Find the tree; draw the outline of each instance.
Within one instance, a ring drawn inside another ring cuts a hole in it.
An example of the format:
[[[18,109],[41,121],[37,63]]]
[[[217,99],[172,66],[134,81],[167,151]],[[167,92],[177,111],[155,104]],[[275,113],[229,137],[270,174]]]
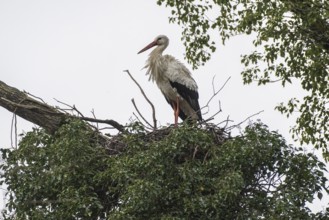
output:
[[[283,86],[295,79],[300,82],[302,87],[308,94],[301,100],[292,97],[287,104],[282,103],[275,108],[288,117],[299,112],[296,124],[292,130],[294,137],[303,143],[312,144],[317,148],[322,148],[325,159],[329,160],[329,152],[327,147],[329,143],[329,112],[328,108],[329,98],[329,24],[328,20],[329,12],[329,2],[324,0],[261,0],[223,1],[196,1],[156,0],[159,5],[164,4],[172,9],[169,21],[183,26],[182,39],[186,48],[186,58],[195,68],[209,60],[212,54],[216,49],[216,45],[210,34],[211,29],[219,31],[223,43],[236,34],[253,34],[255,51],[247,55],[243,55],[241,61],[247,67],[241,72],[245,85],[256,81],[260,85],[265,85],[272,82],[281,81]],[[211,13],[219,16],[210,20]]]
[[[321,190],[326,189],[325,165],[311,153],[305,154],[302,149],[289,146],[279,134],[269,131],[265,125],[258,123],[250,124],[241,136],[229,138],[223,129],[210,126],[202,129],[187,124],[176,129],[169,128],[158,130],[156,135],[147,133],[138,123],[129,128],[130,132],[115,140],[125,145],[124,150],[116,156],[110,156],[104,147],[99,145],[94,134],[85,123],[77,119],[63,125],[52,135],[47,134],[44,129],[36,129],[24,135],[18,149],[12,150],[7,149],[2,151],[5,162],[1,167],[4,172],[0,177],[8,186],[9,199],[3,219],[136,219],[179,219],[183,218],[196,219],[257,219],[261,217],[268,219],[307,219],[313,216],[305,204],[312,201],[315,195],[322,197]]]
[[[0,82],[0,106],[42,127],[23,134],[18,148],[1,149],[3,162],[1,165],[0,184],[6,184],[8,201],[2,217],[8,219],[125,219],[133,218],[142,219],[160,218],[165,219],[179,219],[183,218],[200,219],[287,219],[291,218],[302,219],[327,218],[328,211],[314,214],[307,208],[306,202],[312,202],[316,196],[321,199],[323,192],[328,192],[325,164],[321,162],[311,153],[305,153],[302,148],[298,148],[287,145],[285,141],[277,132],[273,132],[260,122],[250,124],[241,135],[234,137],[229,136],[229,129],[206,123],[197,124],[189,123],[182,124],[177,128],[169,127],[148,131],[139,123],[123,126],[112,120],[101,120],[72,115],[48,105],[39,98],[39,101],[23,92]],[[110,137],[101,133],[85,121],[98,122],[110,124],[120,132],[116,135]]]

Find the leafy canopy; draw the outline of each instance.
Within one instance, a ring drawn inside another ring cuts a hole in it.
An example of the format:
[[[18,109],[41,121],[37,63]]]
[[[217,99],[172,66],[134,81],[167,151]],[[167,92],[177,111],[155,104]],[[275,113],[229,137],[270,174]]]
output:
[[[218,0],[211,1],[207,0],[189,0],[185,1],[169,0],[156,0],[159,5],[163,4],[171,8],[170,22],[177,23],[183,27],[182,39],[186,48],[186,59],[196,68],[210,59],[211,55],[216,49],[216,44],[210,33],[214,30],[219,32],[223,43],[233,36],[240,34],[253,34],[255,51],[242,57],[241,62],[245,65],[245,69],[241,73],[245,84],[256,82],[261,86],[272,82],[281,81],[283,86],[296,78],[295,82],[300,82],[303,89],[307,91],[307,95],[301,100],[292,97],[287,104],[282,103],[275,108],[288,117],[295,112],[299,112],[296,125],[292,130],[295,138],[303,143],[312,144],[317,148],[322,148],[325,157],[329,159],[329,152],[327,148],[329,144],[329,71],[329,1],[325,0]]]
[[[252,124],[246,128],[242,135],[228,139],[223,143],[218,142],[218,134],[223,130],[211,128],[200,128],[184,125],[178,128],[164,130],[154,138],[144,131],[142,127],[136,124],[130,128],[131,133],[124,133],[116,137],[116,142],[126,145],[124,150],[116,155],[109,155],[106,149],[97,145],[97,137],[82,121],[73,121],[62,126],[54,136],[50,136],[41,129],[35,129],[24,136],[17,149],[2,149],[3,162],[1,180],[8,185],[8,201],[3,215],[4,219],[169,219],[260,219],[306,219],[315,217],[306,206],[306,202],[312,202],[315,196],[322,198],[322,190],[326,187],[325,166],[311,153],[305,154],[302,149],[289,146],[278,133],[269,131],[267,127],[260,123]],[[325,216],[322,212],[317,216]]]

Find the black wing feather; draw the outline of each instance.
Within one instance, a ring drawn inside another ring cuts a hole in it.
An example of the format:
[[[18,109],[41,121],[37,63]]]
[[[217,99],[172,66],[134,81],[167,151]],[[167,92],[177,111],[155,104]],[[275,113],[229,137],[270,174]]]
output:
[[[171,86],[176,89],[176,90],[180,96],[184,98],[190,105],[195,112],[197,113],[199,120],[202,120],[202,117],[200,108],[198,100],[199,96],[198,92],[194,90],[190,89],[184,85],[177,82],[175,82],[169,81]],[[184,120],[186,119],[186,115],[184,113],[185,117],[184,119],[179,115],[182,120]],[[181,110],[180,112],[182,112]]]

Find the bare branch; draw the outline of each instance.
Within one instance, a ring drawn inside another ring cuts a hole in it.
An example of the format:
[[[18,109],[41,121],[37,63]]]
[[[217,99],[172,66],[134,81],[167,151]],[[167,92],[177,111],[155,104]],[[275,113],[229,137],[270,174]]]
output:
[[[32,97],[41,101],[42,103],[47,104],[43,99],[28,92],[24,91],[23,92]]]
[[[155,111],[155,108],[152,102],[149,100],[141,86],[139,84],[133,77],[130,73],[129,70],[124,70],[124,72],[126,72],[134,82],[139,88],[142,94],[146,100],[150,105],[152,109],[153,125],[154,126],[150,126],[154,128],[154,131],[157,127],[157,123]]]
[[[217,93],[216,92],[214,84],[214,82],[216,75],[214,75],[212,79],[212,84],[213,94]]]
[[[11,147],[15,149],[17,149],[17,117],[15,113],[13,113],[13,115],[11,125]],[[13,140],[13,136],[15,136],[15,144],[14,146]],[[14,130],[14,135],[13,133]]]
[[[45,129],[46,132],[50,134],[54,134],[63,124],[67,123],[67,119],[76,118],[82,120],[93,122],[105,123],[110,125],[118,130],[118,131],[125,132],[124,126],[113,120],[101,120],[92,118],[75,116],[59,110],[59,109],[39,101],[29,96],[25,93],[0,81],[0,106],[4,108],[18,116],[39,126]],[[120,153],[126,145],[123,144],[116,144],[115,140],[110,140],[109,137],[97,131],[94,131],[97,136],[97,142],[102,146],[109,150],[109,155]],[[15,126],[13,123],[12,128]]]
[[[124,126],[113,120],[108,120],[110,119],[104,120],[94,118],[84,117],[75,117],[78,118],[82,120],[91,122],[102,123],[110,125],[115,128],[119,131],[123,132],[124,130]]]
[[[93,108],[91,112],[94,118],[95,119],[96,119],[95,112],[94,114],[94,110]],[[96,123],[96,127],[99,132],[99,127],[97,121]]]
[[[137,115],[133,112],[134,117],[136,118],[139,123],[143,125],[143,127],[149,130],[154,130],[155,131],[153,127],[150,127],[142,122],[139,118],[138,115]]]
[[[212,81],[212,85],[213,93],[211,97],[209,99],[206,105],[204,105],[201,109],[207,108],[208,109],[206,113],[202,114],[204,115],[209,113],[210,107],[209,108],[210,103],[213,99],[219,92],[223,90],[223,89],[231,78],[231,77],[228,78],[220,88],[221,89],[216,90],[214,80],[215,82],[215,76],[213,76]],[[214,119],[215,116],[222,112],[221,103],[219,100],[219,108],[217,112],[216,112],[211,116],[207,119],[202,122],[206,123]]]
[[[71,110],[72,112],[76,111],[74,112],[78,112],[77,113],[80,117],[84,117],[84,115],[77,109],[75,105],[72,106],[68,104],[58,100],[54,98],[54,100],[61,104],[66,106],[70,108],[69,110]],[[66,110],[63,109],[59,109],[64,111]]]
[[[156,128],[151,125],[143,116],[140,112],[136,105],[135,101],[133,100],[135,99],[131,99],[131,103],[132,102],[134,107],[138,114],[143,120],[143,121],[151,127],[154,129],[152,130],[156,130]]]
[[[117,128],[111,127],[103,127],[98,129],[100,130],[98,131],[107,130],[112,130]],[[107,135],[106,133],[105,135]],[[110,136],[111,136],[111,135],[110,134]]]
[[[39,108],[37,107],[32,105],[20,104],[26,100],[22,100],[21,102],[17,103],[11,101],[5,98],[1,97],[0,99],[5,102],[6,102],[11,105],[14,106],[15,106],[15,108],[14,113],[15,113],[17,108],[23,108],[31,110],[36,110]]]
[[[221,87],[219,90],[215,91],[214,82],[214,78],[216,77],[213,77],[212,86],[213,84],[213,89],[214,93],[213,94],[210,98],[207,103],[203,108],[202,106],[202,109],[208,106],[209,106],[209,105],[212,100],[219,92],[223,90],[223,89],[231,78],[231,76],[230,76]]]
[[[219,101],[219,110],[207,119],[204,121],[207,122],[214,119],[215,116],[221,112],[222,112],[221,103],[219,99],[218,103]]]
[[[227,128],[227,130],[232,130],[234,128],[239,126],[251,118],[255,116],[260,114],[261,113],[265,111],[263,110],[262,110],[258,112],[252,115],[251,115],[241,122],[235,125],[233,125]]]
[[[215,125],[217,126],[223,123],[226,123],[224,127],[223,126],[224,130],[227,126],[229,122],[233,122],[233,120],[231,120],[230,121],[229,116],[227,116],[227,119]]]
[[[72,117],[78,118],[85,121],[92,122],[96,123],[96,126],[89,124],[91,126],[96,130],[99,131],[98,123],[102,123],[111,125],[111,126],[119,131],[123,132],[124,130],[124,126],[113,120],[108,120],[110,119],[105,120],[97,119],[93,109],[91,112],[94,118],[86,117],[77,109],[75,105],[72,106],[56,99],[55,100],[59,103],[71,108],[67,110],[73,111],[75,111],[78,115],[79,116],[74,116]],[[61,108],[59,109],[65,112],[66,110],[67,109],[61,109]]]

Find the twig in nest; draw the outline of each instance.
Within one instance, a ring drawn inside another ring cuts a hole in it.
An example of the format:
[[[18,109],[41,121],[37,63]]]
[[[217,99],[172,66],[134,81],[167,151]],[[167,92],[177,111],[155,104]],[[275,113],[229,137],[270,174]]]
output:
[[[154,130],[155,129],[157,128],[154,128],[143,116],[140,112],[138,108],[137,107],[136,103],[135,103],[134,99],[131,99],[131,103],[132,102],[134,107],[138,114],[143,120],[143,121],[151,127],[153,127]]]
[[[213,94],[209,99],[206,105],[201,108],[201,110],[205,108],[207,108],[207,112],[205,113],[204,114],[204,115],[209,113],[210,109],[209,104],[210,106],[210,103],[213,99],[219,92],[223,90],[223,89],[231,78],[231,77],[228,78],[221,87],[221,88],[216,91],[214,82],[215,78],[215,75],[212,80],[212,84]],[[221,111],[222,113],[221,103],[219,100],[219,107],[218,111],[211,116],[207,119],[202,122],[207,123],[209,121],[213,120],[215,116],[219,114]]]
[[[215,116],[221,112],[222,112],[221,103],[219,99],[218,103],[219,101],[219,110],[207,119],[204,121],[207,122],[214,119]]]
[[[134,82],[139,88],[142,94],[146,100],[150,105],[152,109],[153,126],[150,127],[153,127],[155,131],[157,127],[157,122],[155,112],[155,108],[152,102],[149,100],[141,86],[139,84],[133,77],[130,73],[129,70],[124,70],[124,72],[126,72]]]
[[[139,118],[138,115],[137,116],[134,112],[133,114],[139,123],[143,125],[144,128],[150,130],[154,130],[154,128],[152,126],[150,127],[142,122]]]
[[[214,82],[215,76],[214,76],[212,81],[213,93],[213,94],[208,101],[206,105],[201,108],[202,109],[208,107],[209,109],[209,105],[212,100],[219,92],[223,90],[223,89],[231,78],[231,76],[229,77],[221,87],[220,89],[216,91],[215,89]]]
[[[223,123],[226,123],[224,127],[223,126],[224,130],[227,126],[229,122],[233,122],[234,121],[229,119],[230,116],[227,116],[227,119],[215,125],[217,126]]]
[[[251,115],[241,122],[235,125],[233,125],[227,128],[226,130],[232,130],[234,128],[239,126],[251,118],[255,116],[260,114],[261,113],[265,111],[263,110],[262,110],[258,112],[252,115]]]

